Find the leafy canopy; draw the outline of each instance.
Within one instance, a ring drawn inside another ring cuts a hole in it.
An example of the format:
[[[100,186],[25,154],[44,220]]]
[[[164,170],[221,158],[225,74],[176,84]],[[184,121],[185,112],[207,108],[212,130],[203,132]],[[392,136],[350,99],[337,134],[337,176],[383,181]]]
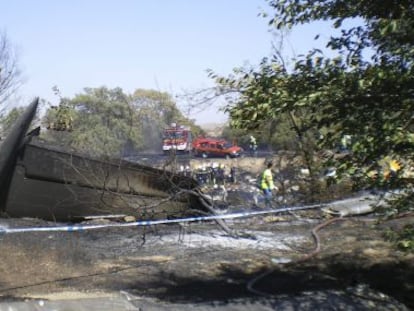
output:
[[[83,93],[77,95],[71,99],[62,97],[60,106],[68,107],[68,115],[62,118],[70,118],[72,124],[70,132],[49,131],[44,135],[47,140],[60,144],[64,144],[66,148],[70,148],[80,153],[104,157],[118,157],[144,150],[161,150],[161,145],[162,130],[172,122],[181,122],[186,125],[196,127],[191,121],[184,117],[169,94],[151,90],[138,89],[132,95],[124,93],[121,88],[109,89],[105,87],[98,88],[85,88]],[[54,118],[54,111],[50,108],[46,116],[46,122]]]
[[[385,159],[396,159],[403,164],[398,176],[407,175],[413,162],[414,136],[414,69],[413,65],[414,47],[414,1],[352,0],[280,0],[268,1],[272,14],[262,14],[270,19],[269,24],[278,29],[287,28],[320,20],[331,21],[334,28],[340,29],[340,35],[329,39],[325,45],[334,51],[336,56],[331,58],[324,56],[320,50],[312,50],[306,55],[295,59],[293,68],[286,68],[278,52],[270,59],[264,59],[258,69],[237,69],[232,76],[225,78],[212,75],[223,89],[238,89],[240,93],[239,100],[227,106],[234,127],[247,129],[255,129],[286,114],[290,117],[291,124],[302,143],[310,137],[318,137],[314,144],[320,150],[333,149],[345,134],[352,136],[351,156],[342,158],[339,163],[334,163],[341,172],[346,173],[362,183],[375,181],[366,179],[368,172]],[[396,178],[391,181],[401,189],[413,190],[412,178]],[[358,26],[345,27],[344,20],[357,18],[362,21]]]

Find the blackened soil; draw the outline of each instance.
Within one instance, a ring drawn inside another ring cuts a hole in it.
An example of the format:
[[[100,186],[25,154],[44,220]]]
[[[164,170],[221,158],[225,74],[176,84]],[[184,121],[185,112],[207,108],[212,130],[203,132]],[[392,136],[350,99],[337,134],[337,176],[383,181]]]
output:
[[[217,309],[230,310],[237,302],[239,311],[254,305],[257,310],[300,308],[302,310],[407,310],[414,308],[414,256],[401,253],[382,238],[384,226],[399,226],[413,221],[413,217],[402,219],[379,226],[371,220],[361,218],[337,222],[325,227],[318,232],[321,250],[314,256],[306,258],[315,248],[315,242],[310,232],[317,225],[325,221],[317,215],[298,214],[275,217],[257,217],[227,223],[230,227],[240,233],[246,233],[244,237],[230,238],[214,223],[200,223],[139,228],[109,228],[83,232],[43,232],[2,234],[0,238],[0,293],[2,302],[37,297],[49,297],[67,292],[87,294],[126,291],[132,295],[157,299],[163,304],[208,305]],[[54,224],[32,219],[1,219],[1,225],[10,227],[49,226]]]

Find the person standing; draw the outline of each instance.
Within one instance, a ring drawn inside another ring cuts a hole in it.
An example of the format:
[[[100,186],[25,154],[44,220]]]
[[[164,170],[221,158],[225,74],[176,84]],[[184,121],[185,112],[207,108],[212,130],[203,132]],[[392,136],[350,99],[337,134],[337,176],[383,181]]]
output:
[[[271,207],[272,194],[272,190],[276,189],[276,188],[273,181],[272,169],[273,165],[272,161],[268,161],[266,168],[263,173],[261,179],[261,183],[260,185],[264,196],[265,202],[265,206],[267,207]]]
[[[256,157],[257,153],[257,144],[256,139],[252,134],[250,137],[250,142],[249,146],[251,154],[254,157]]]

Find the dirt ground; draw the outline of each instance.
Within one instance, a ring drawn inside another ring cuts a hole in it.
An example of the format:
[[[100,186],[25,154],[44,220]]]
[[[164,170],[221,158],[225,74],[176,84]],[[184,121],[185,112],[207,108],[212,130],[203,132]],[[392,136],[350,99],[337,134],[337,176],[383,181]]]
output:
[[[43,299],[47,301],[111,296],[126,293],[132,297],[142,297],[134,304],[142,310],[157,310],[190,307],[202,310],[248,310],[253,307],[257,310],[314,310],[408,310],[414,307],[414,256],[401,254],[382,238],[380,226],[398,226],[414,221],[412,217],[386,223],[376,226],[372,218],[355,218],[336,221],[319,230],[320,252],[309,258],[316,245],[310,231],[325,220],[319,211],[280,215],[264,216],[234,220],[226,223],[237,232],[238,237],[230,237],[214,223],[196,223],[176,225],[160,225],[148,228],[108,228],[79,232],[40,232],[3,234],[0,239],[0,287],[1,303]],[[32,219],[1,219],[2,227],[52,226],[56,224]],[[87,224],[110,223],[103,220],[96,220]],[[150,309],[148,299],[156,308]]]
[[[312,210],[239,218],[225,221],[235,235],[229,236],[213,221],[194,222],[164,225],[132,227],[108,227],[99,229],[69,232],[40,232],[6,233],[1,229],[10,228],[54,227],[63,225],[36,219],[0,218],[0,310],[146,310],[295,310],[414,310],[414,254],[402,254],[383,238],[384,228],[399,228],[414,221],[414,215],[379,223],[373,215],[332,220],[318,208]],[[116,221],[99,219],[81,223],[81,225],[117,225]],[[264,159],[239,159],[255,169]],[[230,208],[228,213],[237,211]]]

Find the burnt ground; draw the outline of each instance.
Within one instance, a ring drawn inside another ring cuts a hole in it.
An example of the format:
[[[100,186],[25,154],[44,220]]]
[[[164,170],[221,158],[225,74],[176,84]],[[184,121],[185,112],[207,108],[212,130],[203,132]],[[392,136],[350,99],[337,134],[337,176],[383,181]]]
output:
[[[0,233],[0,311],[47,310],[142,310],[325,310],[414,310],[414,255],[401,253],[390,243],[385,241],[383,235],[387,228],[399,228],[414,221],[414,215],[394,220],[379,222],[373,215],[346,218],[331,222],[320,209],[299,212],[226,220],[227,226],[236,232],[236,236],[231,237],[214,222],[185,223],[144,227],[114,227],[78,232],[48,232]],[[20,219],[0,218],[0,228],[52,227],[65,225],[34,219]],[[264,159],[239,159],[236,164],[247,168],[251,177],[256,175]],[[250,189],[242,196],[236,191],[237,204],[246,206],[251,198]],[[118,224],[108,220],[93,220],[82,224]],[[317,230],[318,244],[311,232]]]
[[[357,310],[414,310],[414,256],[401,253],[382,238],[385,227],[400,227],[414,220],[413,216],[377,224],[375,218],[361,217],[348,218],[328,224],[319,209],[292,214],[253,217],[227,221],[228,226],[237,232],[238,237],[230,237],[213,222],[204,222],[185,224],[160,225],[149,227],[106,228],[79,232],[41,232],[0,234],[0,310],[6,310],[8,304],[24,301],[48,302],[71,300],[82,301],[87,298],[95,298],[98,306],[108,297],[125,295],[131,310]],[[57,224],[33,219],[0,219],[1,227],[53,226]],[[320,242],[320,252],[314,252],[317,245],[311,232],[318,224],[327,223],[317,231]],[[115,223],[105,220],[94,220],[85,224]]]

